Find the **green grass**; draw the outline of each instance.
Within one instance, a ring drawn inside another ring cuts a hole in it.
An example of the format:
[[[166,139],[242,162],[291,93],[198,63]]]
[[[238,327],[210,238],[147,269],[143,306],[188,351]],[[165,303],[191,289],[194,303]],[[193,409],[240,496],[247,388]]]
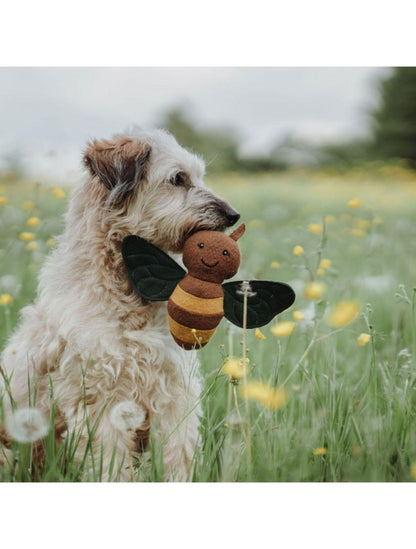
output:
[[[412,479],[411,466],[416,462],[415,395],[416,369],[415,297],[416,273],[416,226],[414,219],[416,196],[416,177],[399,167],[376,166],[366,170],[355,169],[341,175],[334,172],[309,173],[298,171],[280,175],[246,176],[235,174],[213,178],[207,182],[239,210],[248,229],[240,242],[243,260],[237,279],[256,278],[280,280],[292,284],[298,294],[294,306],[280,316],[279,320],[293,320],[293,310],[305,312],[305,319],[297,322],[294,332],[287,337],[275,338],[268,325],[262,330],[267,339],[257,339],[253,330],[247,333],[250,362],[249,379],[267,382],[274,387],[283,385],[291,394],[288,403],[280,409],[270,410],[255,402],[249,402],[249,416],[237,389],[220,370],[232,339],[233,355],[241,356],[242,331],[236,328],[229,333],[228,323],[224,320],[207,347],[200,351],[205,388],[202,398],[204,413],[201,429],[202,451],[195,458],[194,481],[408,481]],[[4,180],[0,185],[0,196],[7,196],[8,204],[0,206],[0,293],[9,293],[15,298],[9,306],[0,306],[0,347],[17,322],[19,309],[35,297],[38,271],[49,249],[45,241],[62,230],[66,200],[55,197],[50,189],[28,183]],[[70,457],[76,438],[55,449],[50,435],[46,439],[46,464],[38,476],[39,480],[78,480],[82,472]],[[30,480],[30,448],[14,442],[15,461],[0,472],[3,480]],[[327,324],[328,313],[339,301],[357,301],[362,309],[356,319],[345,326],[334,328]],[[161,480],[163,476],[159,446],[153,444],[154,462],[151,472],[137,462],[136,475],[137,480]],[[303,296],[304,285],[313,279],[323,280],[327,288],[321,300],[311,302]],[[25,229],[36,233],[37,250],[31,253],[19,236]],[[308,229],[309,223],[322,224],[324,216],[332,216],[321,234],[313,234]],[[322,258],[330,259],[332,264],[322,277],[315,274]],[[40,217],[41,223],[32,229],[25,227],[26,218],[34,215]],[[371,341],[363,347],[356,340],[362,332],[371,334]],[[24,200],[32,200],[36,207],[29,212],[20,208]],[[356,208],[349,208],[347,202],[357,196],[362,204]],[[251,433],[251,462],[247,458],[247,431]],[[295,245],[303,246],[304,254],[297,257],[292,253]],[[315,448],[327,448],[326,455],[314,455]],[[272,268],[272,262],[279,262],[279,268]]]

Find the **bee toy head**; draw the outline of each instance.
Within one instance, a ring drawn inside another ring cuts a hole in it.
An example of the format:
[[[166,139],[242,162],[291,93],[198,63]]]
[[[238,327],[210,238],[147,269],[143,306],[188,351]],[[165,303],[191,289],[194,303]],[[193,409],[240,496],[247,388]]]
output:
[[[232,277],[237,273],[240,263],[240,252],[237,241],[244,233],[246,225],[242,224],[229,235],[223,233],[218,231],[200,231],[189,237],[184,246],[183,253],[183,261],[191,276],[203,280],[210,282],[220,283],[224,280]]]

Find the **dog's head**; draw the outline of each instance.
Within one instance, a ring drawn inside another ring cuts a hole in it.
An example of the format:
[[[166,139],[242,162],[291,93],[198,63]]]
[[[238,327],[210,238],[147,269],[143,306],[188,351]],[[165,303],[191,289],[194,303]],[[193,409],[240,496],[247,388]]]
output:
[[[89,144],[84,155],[84,163],[96,185],[100,186],[100,195],[103,202],[103,209],[112,225],[116,225],[119,230],[138,235],[167,250],[181,251],[185,240],[196,231],[205,230],[214,230],[221,231],[235,224],[240,216],[229,204],[204,186],[204,163],[199,157],[182,148],[170,134],[161,130],[138,134],[134,136],[117,136],[112,140],[96,140]]]

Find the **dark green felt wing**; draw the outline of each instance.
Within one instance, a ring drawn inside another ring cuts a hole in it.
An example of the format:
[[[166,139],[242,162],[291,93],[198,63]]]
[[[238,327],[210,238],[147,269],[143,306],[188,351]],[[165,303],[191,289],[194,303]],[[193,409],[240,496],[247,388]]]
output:
[[[285,283],[268,281],[254,280],[249,282],[252,295],[247,298],[247,328],[254,328],[263,326],[269,322],[278,314],[292,305],[295,299],[295,293],[291,287]],[[241,328],[243,327],[243,309],[244,297],[241,291],[241,281],[229,282],[222,285],[224,292],[224,315],[230,321]]]
[[[131,283],[138,294],[145,299],[152,301],[167,301],[177,285],[186,275],[186,271],[180,266],[168,255],[157,247],[145,240],[135,235],[130,235],[124,238],[121,248],[123,257]]]

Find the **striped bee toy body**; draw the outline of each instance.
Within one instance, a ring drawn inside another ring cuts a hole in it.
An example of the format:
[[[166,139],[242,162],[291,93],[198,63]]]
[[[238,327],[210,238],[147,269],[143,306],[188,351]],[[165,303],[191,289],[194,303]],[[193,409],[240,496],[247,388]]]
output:
[[[241,225],[229,235],[216,231],[199,231],[191,235],[183,245],[183,263],[188,273],[167,254],[149,242],[135,235],[129,235],[124,238],[122,245],[123,258],[132,286],[144,301],[167,301],[168,322],[171,334],[178,345],[187,350],[198,349],[207,344],[223,317],[239,327],[253,328],[262,326],[269,322],[280,312],[288,308],[294,302],[295,294],[288,284],[278,282],[254,280],[244,282],[244,288],[250,288],[244,308],[242,281],[223,282],[237,274],[240,262],[240,253],[237,241],[244,233],[245,225]]]
[[[188,274],[175,288],[168,302],[168,320],[171,333],[176,342],[183,348],[188,350],[202,347],[208,343],[224,315],[223,303],[224,299],[224,293],[221,284],[201,281]]]

